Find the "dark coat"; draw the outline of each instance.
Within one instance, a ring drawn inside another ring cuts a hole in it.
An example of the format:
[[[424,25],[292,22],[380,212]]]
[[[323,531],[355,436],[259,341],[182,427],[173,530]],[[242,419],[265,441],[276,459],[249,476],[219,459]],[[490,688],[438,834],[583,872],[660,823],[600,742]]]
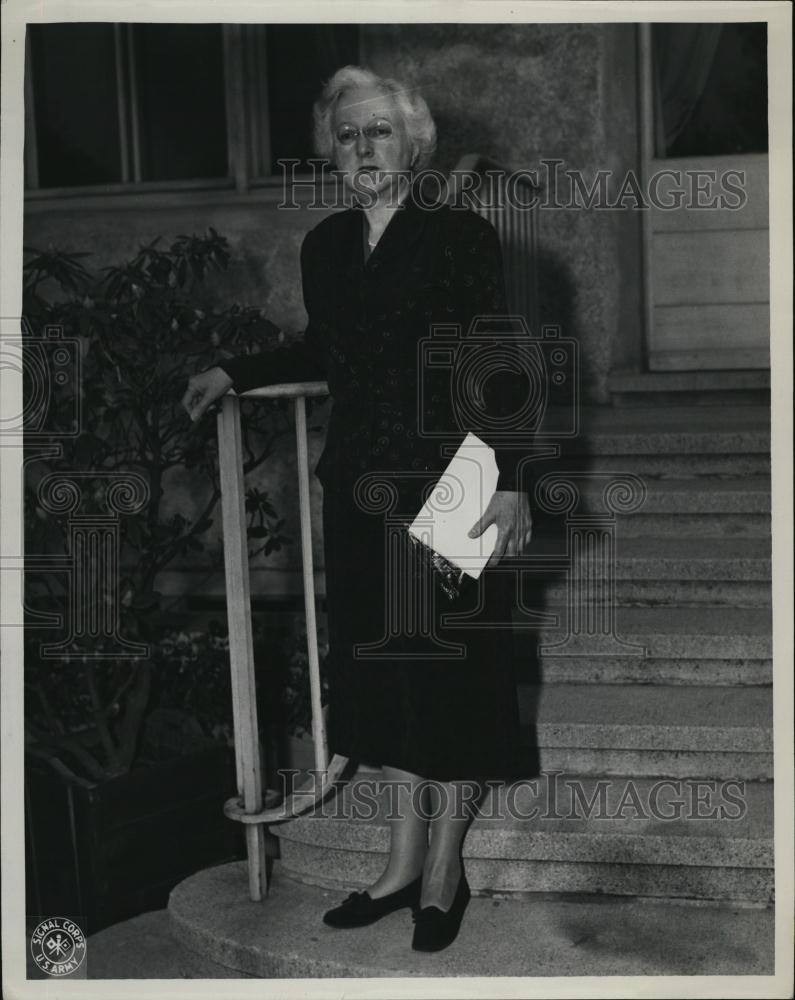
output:
[[[469,210],[443,206],[427,210],[410,198],[392,219],[368,261],[364,260],[363,211],[354,208],[327,218],[305,236],[301,254],[303,292],[309,322],[302,341],[270,352],[237,358],[223,363],[237,391],[283,382],[327,379],[333,403],[325,449],[314,472],[325,484],[330,467],[354,477],[367,470],[442,470],[469,429],[495,448],[500,489],[517,489],[517,465],[528,446],[520,432],[498,435],[489,428],[488,417],[517,411],[524,383],[504,372],[487,382],[483,411],[487,418],[480,422],[457,413],[450,376],[455,363],[428,366],[434,324],[449,328],[457,352],[476,318],[505,315],[506,303],[501,253],[497,235],[490,223]],[[478,344],[499,343],[495,334],[478,335]]]
[[[510,625],[516,583],[509,574],[488,570],[461,595],[454,610],[469,617],[465,626],[442,619],[451,604],[395,538],[385,523],[396,511],[381,505],[377,491],[368,498],[356,485],[363,475],[381,473],[397,486],[399,513],[413,516],[419,508],[423,489],[435,482],[469,429],[495,448],[501,489],[515,489],[523,442],[495,434],[487,420],[461,418],[451,377],[454,355],[477,317],[493,317],[506,311],[500,246],[492,225],[471,211],[449,207],[423,208],[410,198],[393,217],[367,261],[363,211],[353,208],[326,218],[306,235],[301,252],[303,291],[309,322],[302,342],[222,363],[237,391],[284,382],[327,380],[333,402],[325,448],[315,471],[324,488],[323,524],[331,673],[330,749],[334,752],[440,779],[491,777],[535,773],[534,754],[521,746]],[[480,413],[515,413],[521,385],[505,376],[487,383]],[[430,329],[444,323],[448,335],[437,358]],[[425,604],[414,607],[420,590]],[[415,584],[407,597],[406,578]]]

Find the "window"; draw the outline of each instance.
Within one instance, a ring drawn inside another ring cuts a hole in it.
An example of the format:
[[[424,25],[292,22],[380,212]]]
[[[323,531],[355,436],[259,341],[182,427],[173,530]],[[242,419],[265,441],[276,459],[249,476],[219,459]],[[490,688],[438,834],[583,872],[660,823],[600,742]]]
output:
[[[340,66],[358,61],[358,27],[354,25],[272,25],[65,23],[29,25],[26,67],[26,184],[29,194],[93,193],[160,188],[235,187],[241,191],[256,183],[266,183],[279,173],[279,158],[299,159],[304,170],[311,155],[311,106],[324,80]]]
[[[277,170],[276,159],[288,156],[300,159],[305,168],[307,159],[313,156],[311,145],[311,108],[323,82],[342,66],[358,62],[358,33],[356,29],[341,30],[339,25],[285,25],[267,33],[267,65],[270,102],[269,113],[271,144],[271,162],[263,164],[263,173],[275,174]]]
[[[767,111],[767,27],[766,23],[692,23],[657,23],[652,28],[656,83],[656,155],[662,157],[711,156],[768,152]]]

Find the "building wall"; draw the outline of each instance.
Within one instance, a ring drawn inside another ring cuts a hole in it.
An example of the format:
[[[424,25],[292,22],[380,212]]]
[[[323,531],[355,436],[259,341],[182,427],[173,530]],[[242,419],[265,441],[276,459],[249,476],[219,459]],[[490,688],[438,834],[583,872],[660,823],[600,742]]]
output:
[[[229,240],[231,257],[230,269],[209,279],[212,296],[221,306],[235,301],[264,308],[274,322],[290,331],[301,331],[306,319],[300,294],[299,253],[303,234],[329,212],[317,210],[278,210],[279,192],[255,191],[240,195],[231,192],[183,193],[61,199],[54,205],[39,199],[26,205],[24,245],[43,249],[50,246],[69,251],[89,250],[93,256],[85,261],[88,268],[120,263],[136,252],[140,245],[160,236],[165,247],[180,234],[203,234],[210,225]]]
[[[580,170],[589,184],[598,170],[613,171],[612,191],[629,170],[638,170],[635,25],[569,24],[490,25],[404,24],[362,26],[362,61],[376,71],[420,87],[434,114],[439,134],[436,166],[447,173],[467,153],[481,153],[512,169],[538,169],[541,160],[562,160],[559,171]],[[561,324],[566,335],[579,338],[583,359],[583,383],[586,399],[605,403],[607,377],[612,367],[640,367],[642,341],[640,287],[640,220],[638,211],[549,208],[539,212],[539,296],[542,322]]]

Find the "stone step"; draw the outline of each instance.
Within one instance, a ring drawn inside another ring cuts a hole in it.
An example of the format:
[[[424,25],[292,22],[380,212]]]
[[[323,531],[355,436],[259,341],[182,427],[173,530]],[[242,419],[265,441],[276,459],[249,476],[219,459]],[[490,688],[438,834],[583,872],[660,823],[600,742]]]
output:
[[[721,605],[742,608],[762,608],[771,606],[772,590],[770,582],[751,580],[723,580],[637,579],[618,577],[615,581],[615,603],[617,607],[650,606],[676,606],[687,603],[696,607]],[[550,583],[546,588],[546,599],[560,605],[567,600],[567,587],[565,581]]]
[[[574,772],[582,775],[627,776],[761,780],[773,778],[772,687],[694,687],[654,685],[518,684],[521,719],[538,745],[542,770]]]
[[[692,657],[672,658],[604,656],[541,656],[533,665],[533,672],[544,678],[545,683],[566,683],[662,685],[754,686],[771,684],[773,675],[771,658],[702,658]]]
[[[769,580],[771,571],[771,539],[741,538],[730,540],[706,538],[652,538],[617,539],[615,569],[617,577],[636,579]],[[542,572],[547,568],[549,557],[563,557],[566,553],[567,538],[562,534],[558,536],[546,536],[535,540],[521,560],[521,567],[532,570],[537,562]]]
[[[510,896],[532,892],[601,893],[644,897],[742,901],[769,904],[773,897],[773,788],[771,783],[601,778],[543,773],[538,778],[490,788],[465,838],[462,854],[472,890]],[[273,828],[279,840],[281,865],[290,876],[306,883],[334,888],[372,884],[383,870],[389,846],[388,814],[412,807],[408,791],[384,783],[380,772],[360,769],[338,793],[310,814]]]
[[[629,408],[601,406],[582,407],[575,421],[569,411],[556,407],[549,408],[538,437],[539,442],[547,440],[561,445],[563,457],[535,461],[534,468],[537,476],[546,471],[558,473],[570,469],[588,469],[615,473],[626,472],[657,477],[675,478],[703,476],[741,477],[770,474],[770,410],[764,406],[665,406]]]
[[[740,370],[735,371],[704,371],[637,373],[633,372],[615,371],[608,376],[608,388],[613,406],[631,406],[658,407],[664,405],[708,405],[725,406],[770,404],[770,370]]]
[[[637,514],[619,515],[619,522],[623,524],[644,513],[671,514],[770,514],[771,504],[771,485],[768,476],[731,479],[710,478],[650,480],[647,484],[647,493],[643,504]]]
[[[652,454],[661,452],[705,454],[709,453],[740,454],[747,449],[760,453],[769,452],[770,410],[765,404],[740,408],[729,406],[710,408],[695,406],[663,406],[628,410],[606,406],[582,406],[575,421],[567,408],[549,406],[539,432],[541,436],[550,436],[573,442],[565,449],[572,453],[607,454]],[[567,437],[574,428],[579,432],[575,436]]]
[[[294,978],[437,977],[433,992],[454,996],[456,978],[448,990],[442,977],[565,977],[632,975],[772,975],[774,971],[774,910],[769,908],[598,898],[561,898],[535,893],[525,902],[476,896],[469,902],[457,941],[441,953],[425,954],[411,950],[412,923],[408,909],[390,914],[371,926],[352,931],[336,930],[321,923],[322,912],[341,903],[349,888],[325,889],[298,883],[276,861],[268,894],[261,902],[250,901],[245,863],[236,863],[203,870],[180,884],[171,894],[168,911],[171,937],[157,924],[163,944],[155,953],[154,969],[161,969],[174,941],[183,955],[173,965],[175,977],[191,976],[189,953],[197,955],[198,977],[208,961],[237,970],[238,975],[268,980]],[[145,948],[133,948],[123,932],[111,928],[89,939],[89,977],[91,954],[98,955],[98,973],[112,979],[106,970],[121,967],[130,979],[140,975],[154,948],[155,934],[149,933]],[[370,996],[384,991],[369,989]]]
[[[677,607],[617,608],[616,613],[616,631],[622,645],[608,651],[585,636],[573,636],[562,646],[565,635],[560,625],[539,627],[531,611],[515,609],[513,619],[515,656],[520,669],[537,680],[546,683],[574,682],[606,684],[725,685],[740,686],[772,683],[772,614],[768,608]],[[551,605],[547,610],[562,622],[566,621],[565,612]]]
[[[729,604],[736,607],[761,607],[769,605],[771,600],[771,542],[769,538],[643,538],[616,538],[614,559],[610,568],[615,582],[615,597],[618,604],[706,604],[710,605]],[[560,604],[567,602],[566,554],[569,543],[565,531],[557,535],[546,534],[535,537],[528,551],[517,560],[505,560],[506,570],[512,566],[522,570],[529,600]],[[573,579],[580,561],[575,559],[569,572]],[[582,552],[590,551],[583,545]]]
[[[629,660],[634,667],[633,676],[640,678],[646,662],[664,660],[680,661],[729,660],[771,661],[772,653],[772,621],[770,608],[726,608],[719,606],[690,607],[681,605],[651,608],[617,608],[615,620],[616,637],[607,650],[601,639],[583,634],[568,634],[566,630],[566,608],[550,603],[531,606],[518,606],[513,609],[512,622],[516,650],[519,656],[530,655],[527,637],[538,637],[538,653],[547,664],[579,660],[585,670],[589,661],[610,662]]]
[[[644,513],[639,512],[619,519],[617,527],[617,539],[658,537],[725,538],[771,538],[771,514],[739,513],[735,514],[725,513],[687,514]]]
[[[619,540],[631,537],[769,537],[771,532],[771,490],[769,477],[759,476],[736,479],[723,479],[715,477],[668,479],[644,478],[645,498],[637,511],[617,515],[616,533]],[[580,510],[595,512],[604,510],[603,496],[606,482],[596,479],[588,481],[575,481],[582,498]],[[539,506],[539,498],[532,499],[537,536],[562,532],[562,519],[545,513]]]
[[[86,946],[86,980],[217,979],[233,979],[252,978],[240,970],[214,961],[208,957],[209,950],[200,953],[189,948],[174,933],[174,925],[167,909],[146,912],[136,917],[112,925],[87,937]],[[106,987],[103,995],[111,996],[112,992]],[[193,878],[202,879],[203,871]],[[212,868],[205,871],[215,873],[218,869]],[[222,996],[226,991],[218,989]]]
[[[680,453],[663,451],[638,454],[608,451],[603,453],[564,453],[561,458],[547,462],[540,460],[534,463],[534,475],[539,476],[547,472],[588,471],[615,476],[624,473],[631,473],[649,479],[659,479],[702,478],[709,481],[719,478],[732,479],[740,477],[762,477],[770,475],[771,465],[769,452],[752,450],[745,452],[691,452]]]
[[[646,647],[650,656],[661,657],[734,658],[772,657],[771,610],[752,608],[727,609],[722,607],[691,608],[683,605],[662,608],[628,608],[617,611],[616,627],[619,637],[629,645]],[[518,634],[528,631],[539,632],[536,608],[516,608],[513,614],[513,627]],[[559,647],[559,655],[595,656],[593,643],[585,635],[571,638],[567,651]],[[544,624],[540,631],[540,637],[546,647],[550,647],[565,636],[563,625]],[[547,613],[554,616],[561,610],[549,605]],[[551,649],[547,648],[544,653],[551,656]]]

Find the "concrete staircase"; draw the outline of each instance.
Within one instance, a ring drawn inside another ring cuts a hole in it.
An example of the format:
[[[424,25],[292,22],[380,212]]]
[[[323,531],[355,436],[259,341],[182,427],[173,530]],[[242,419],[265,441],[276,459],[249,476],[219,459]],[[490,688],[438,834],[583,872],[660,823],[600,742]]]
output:
[[[465,841],[464,860],[474,894],[526,902],[541,893],[570,893],[652,901],[770,907],[773,899],[772,669],[769,411],[758,405],[671,406],[627,405],[582,412],[582,432],[548,469],[600,473],[582,488],[597,497],[607,474],[631,473],[643,479],[647,498],[638,511],[617,518],[615,580],[617,636],[626,644],[596,657],[584,637],[554,649],[566,633],[566,581],[562,573],[534,573],[513,619],[522,721],[540,752],[540,778],[490,790]],[[312,815],[275,827],[279,851],[278,876],[320,893],[369,885],[384,867],[388,848],[387,801],[378,770],[363,766],[335,799]],[[554,517],[538,518],[534,547],[540,565],[565,551],[565,531]],[[539,610],[557,617],[542,629],[536,622]]]
[[[514,630],[522,721],[539,746],[541,775],[534,787],[520,782],[512,817],[502,788],[492,791],[467,837],[464,854],[471,885],[478,892],[512,896],[541,891],[599,893],[672,899],[733,900],[769,905],[773,894],[772,845],[773,802],[770,573],[771,567],[768,412],[764,406],[605,408],[582,413],[583,434],[565,448],[565,458],[550,463],[550,471],[590,471],[581,489],[585,507],[604,490],[605,475],[630,472],[644,480],[646,500],[635,513],[616,516],[616,629],[627,650],[592,656],[586,639],[555,656],[554,645],[565,636],[566,578],[543,569],[546,559],[565,552],[565,532],[554,517],[540,517],[533,548],[544,584],[515,613]],[[388,845],[385,792],[379,793],[378,772],[361,768],[332,814],[307,817],[278,827],[282,871],[305,883],[328,887],[368,884],[382,870]],[[379,804],[367,818],[350,818],[366,788]],[[552,772],[559,772],[557,794],[569,797],[566,805],[551,809]],[[557,625],[539,629],[533,618],[538,611],[557,613]],[[674,795],[678,795],[680,819],[671,819]],[[518,818],[536,805],[534,818]]]
[[[509,803],[507,790],[495,791],[468,832],[463,855],[472,890],[493,896],[518,898],[529,892],[593,893],[652,898],[721,900],[768,903],[772,894],[772,791],[769,783],[748,783],[744,792],[745,814],[735,819],[742,810],[725,799],[703,795],[704,812],[716,810],[713,820],[660,819],[676,812],[675,802],[687,800],[682,815],[688,811],[691,792],[687,782],[673,789],[646,778],[600,782],[568,769],[564,776],[539,781],[536,786],[521,785]],[[342,801],[308,818],[279,827],[281,870],[299,881],[329,888],[371,884],[386,865],[390,795],[379,791],[378,774],[359,773],[342,794]],[[591,816],[582,807],[582,801],[596,803]]]

